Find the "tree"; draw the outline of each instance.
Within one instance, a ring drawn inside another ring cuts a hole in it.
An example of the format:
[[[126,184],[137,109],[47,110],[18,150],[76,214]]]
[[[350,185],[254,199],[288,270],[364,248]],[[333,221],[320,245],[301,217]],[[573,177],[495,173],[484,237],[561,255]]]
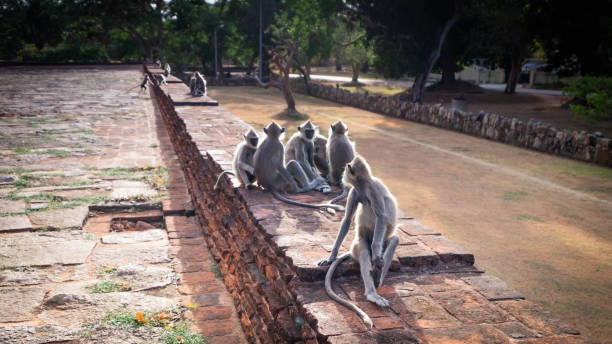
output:
[[[290,82],[290,75],[292,68],[295,54],[297,53],[297,43],[286,42],[283,44],[277,44],[274,48],[270,48],[268,52],[280,75],[278,80],[271,80],[265,83],[256,76],[254,77],[260,86],[266,89],[272,87],[282,90],[287,106],[285,113],[290,116],[298,114]]]
[[[266,83],[256,77],[257,82],[264,88],[274,87],[279,89],[283,92],[287,105],[286,113],[294,116],[297,112],[290,82],[290,75],[294,67],[299,69],[302,74],[307,85],[309,84],[310,66],[312,60],[315,56],[323,54],[331,49],[331,43],[327,44],[327,37],[332,37],[329,28],[329,18],[332,12],[331,1],[319,0],[295,0],[286,2],[275,17],[274,23],[266,31],[271,34],[272,46],[267,48],[270,59],[277,68],[280,75],[278,80],[271,80]]]
[[[540,17],[538,40],[542,44],[549,62],[552,66],[560,68],[568,74],[579,73],[583,75],[612,75],[612,3],[608,1],[589,1],[580,3],[551,1],[547,5],[545,16]]]
[[[370,0],[347,0],[349,10],[353,15],[365,27],[368,38],[372,43],[376,54],[375,66],[385,77],[398,78],[408,74],[416,77],[411,92],[411,102],[421,102],[423,91],[430,72],[438,59],[444,42],[448,33],[458,19],[463,2],[459,3],[452,0],[424,1],[380,1],[373,7]]]
[[[352,79],[348,86],[358,86],[362,85],[358,80],[360,72],[364,65],[369,65],[373,57],[373,53],[370,48],[366,39],[365,30],[356,22],[350,22],[344,18],[339,20],[333,35],[334,43],[334,54],[337,60],[351,65],[352,71]]]

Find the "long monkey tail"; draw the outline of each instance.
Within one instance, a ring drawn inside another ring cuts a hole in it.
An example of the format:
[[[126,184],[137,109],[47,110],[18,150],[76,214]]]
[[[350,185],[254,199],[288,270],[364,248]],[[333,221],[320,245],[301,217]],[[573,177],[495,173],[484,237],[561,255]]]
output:
[[[230,171],[223,171],[218,177],[213,189],[213,190],[217,190],[222,176],[226,174],[230,174],[234,176],[235,176],[235,173]]]
[[[292,205],[305,207],[310,208],[318,209],[322,208],[333,209],[339,211],[344,211],[344,207],[340,205],[326,204],[311,204],[300,202],[295,201],[283,196],[275,190],[271,190],[271,192],[275,198],[279,200]]]
[[[328,204],[332,204],[340,200],[341,200],[347,196],[349,189],[346,185],[343,184],[342,187],[342,194],[334,198],[328,202]]]
[[[357,306],[351,302],[343,299],[336,294],[333,290],[331,285],[332,281],[333,275],[338,265],[343,261],[350,257],[350,253],[345,253],[339,257],[332,263],[327,272],[325,278],[325,289],[330,298],[334,300],[344,306],[356,312],[369,329],[373,328],[373,324],[371,318],[361,309]]]

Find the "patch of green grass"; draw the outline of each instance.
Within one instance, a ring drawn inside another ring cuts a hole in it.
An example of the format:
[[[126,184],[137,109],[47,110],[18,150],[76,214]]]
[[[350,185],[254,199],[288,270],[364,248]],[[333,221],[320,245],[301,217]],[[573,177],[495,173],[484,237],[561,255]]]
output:
[[[133,167],[112,167],[110,168],[103,168],[94,173],[95,175],[100,176],[108,176],[112,177],[119,176],[128,176],[132,175],[139,170],[139,168]]]
[[[58,142],[61,141],[57,138],[49,134],[43,134],[42,137],[44,139],[51,142]]]
[[[13,181],[13,185],[18,188],[26,188],[32,186],[33,183],[36,182],[43,180],[46,176],[42,176],[33,174],[23,174],[19,176],[19,177],[14,183]]]
[[[27,147],[17,147],[12,150],[14,154],[19,155],[27,154],[31,152],[31,148]]]
[[[216,278],[220,278],[222,275],[220,269],[220,268],[217,263],[213,260],[212,262],[211,260],[210,266],[211,270],[214,274]]]
[[[517,220],[525,220],[537,222],[543,222],[543,220],[541,218],[534,216],[523,214],[518,214],[516,217]]]
[[[159,166],[151,170],[147,170],[145,176],[143,177],[144,181],[156,189],[159,189],[167,185],[168,179],[168,174],[166,166]]]
[[[14,174],[19,175],[27,172],[27,170],[21,167],[15,167],[13,168],[6,168],[0,169],[0,174]]]
[[[116,327],[124,327],[137,328],[144,325],[136,318],[136,314],[134,313],[123,311],[119,311],[117,312],[113,312],[109,313],[103,318],[103,322]]]
[[[527,192],[521,191],[504,191],[503,198],[504,200],[509,201],[519,201],[524,200],[524,199],[528,194]]]
[[[612,180],[612,169],[584,163],[580,163],[571,161],[563,161],[555,165],[555,168],[563,173],[575,176],[587,176],[598,177]]]
[[[208,344],[209,340],[199,334],[191,332],[189,324],[184,322],[180,322],[173,328],[168,329],[162,338],[164,344]]]
[[[367,92],[371,94],[376,94],[388,96],[392,96],[404,91],[405,91],[405,88],[390,86],[361,86],[357,87],[351,86],[344,86],[343,87],[341,83],[340,88],[356,93],[363,93]]]
[[[49,150],[41,151],[37,151],[36,154],[43,155],[47,154],[48,155],[53,155],[53,156],[62,158],[66,157],[70,155],[70,152],[66,151],[67,150],[55,149],[47,149]]]
[[[0,217],[15,216],[20,215],[24,215],[27,213],[23,212],[2,212],[4,213],[0,213]]]
[[[108,293],[122,291],[129,291],[131,288],[128,286],[112,281],[105,281],[97,283],[91,287],[90,288],[89,292],[93,294],[100,293]]]
[[[90,240],[94,240],[96,239],[95,235],[94,235],[91,233],[85,233],[85,239]]]

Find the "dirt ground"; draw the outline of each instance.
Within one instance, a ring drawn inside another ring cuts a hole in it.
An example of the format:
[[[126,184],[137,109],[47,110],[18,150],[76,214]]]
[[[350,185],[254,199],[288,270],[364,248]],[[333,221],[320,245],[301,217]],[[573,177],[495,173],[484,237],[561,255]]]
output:
[[[511,117],[516,117],[526,121],[532,118],[542,122],[551,124],[557,128],[573,131],[601,132],[605,137],[612,138],[612,120],[603,121],[592,123],[575,117],[568,107],[562,107],[568,101],[568,97],[550,95],[518,93],[511,95],[496,91],[482,89],[483,93],[464,93],[463,95],[468,101],[468,111],[476,113],[480,111],[499,114]],[[352,92],[365,92],[374,93],[391,96],[402,92],[406,89],[392,85],[369,85],[361,87],[353,87],[339,86]],[[425,91],[422,102],[433,104],[441,103],[446,106],[450,106],[452,98],[461,95],[461,93],[446,91]],[[336,85],[336,83],[328,82],[322,84]]]
[[[341,118],[348,125],[350,138],[355,141],[358,152],[369,160],[374,174],[384,181],[397,198],[400,208],[425,224],[441,232],[475,254],[477,266],[501,278],[533,300],[543,305],[557,316],[576,326],[587,334],[602,341],[612,339],[612,233],[612,170],[502,144],[411,122],[389,118],[369,112],[297,94],[298,111],[308,114],[326,135],[330,124]],[[287,139],[301,121],[278,120],[277,115],[285,106],[280,92],[250,87],[211,87],[208,95],[219,100],[221,105],[259,130],[274,118],[287,128]]]
[[[579,119],[575,118],[570,109],[562,106],[568,99],[566,97],[547,95],[518,93],[511,95],[496,91],[486,91],[482,93],[465,94],[464,96],[468,101],[468,111],[475,112],[484,111],[490,113],[496,113],[511,117],[516,117],[526,121],[532,118],[542,122],[549,123],[558,128],[574,131],[601,132],[606,137],[612,137],[612,120],[604,121],[595,124]],[[424,103],[438,103],[442,102],[449,105],[453,96],[458,95],[450,92],[433,91],[435,92],[424,92]]]

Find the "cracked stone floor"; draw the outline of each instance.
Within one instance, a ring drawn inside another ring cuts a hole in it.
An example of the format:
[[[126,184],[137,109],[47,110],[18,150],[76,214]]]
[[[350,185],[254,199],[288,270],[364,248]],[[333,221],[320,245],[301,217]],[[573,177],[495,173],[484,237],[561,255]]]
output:
[[[179,289],[181,275],[187,263],[180,255],[182,242],[164,210],[171,209],[180,216],[188,200],[181,171],[162,123],[155,114],[148,94],[138,94],[137,86],[142,76],[138,66],[82,67],[0,68],[0,222],[0,343],[155,343],[170,335],[186,335],[179,330],[186,328],[209,337],[214,343],[244,342],[229,295],[225,295],[222,283],[213,276],[209,283],[219,286],[215,304],[227,302],[222,318],[228,325],[225,331],[204,331],[197,325],[199,303],[188,303]],[[201,269],[214,271],[214,262],[209,256],[196,262]],[[197,295],[186,295],[192,300],[198,300]]]

